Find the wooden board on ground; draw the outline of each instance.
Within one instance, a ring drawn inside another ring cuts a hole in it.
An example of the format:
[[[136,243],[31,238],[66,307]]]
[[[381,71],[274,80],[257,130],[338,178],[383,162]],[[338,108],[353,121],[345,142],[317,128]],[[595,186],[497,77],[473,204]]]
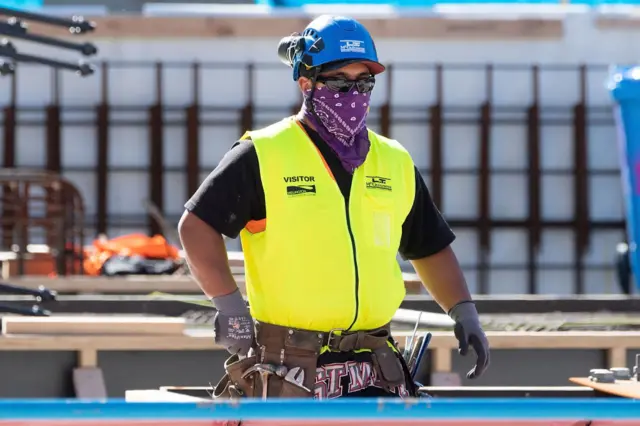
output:
[[[211,398],[200,398],[178,393],[159,390],[127,390],[125,393],[125,398],[126,402],[202,402],[211,401]]]
[[[631,399],[640,399],[640,382],[633,380],[618,380],[614,383],[603,383],[591,381],[589,378],[579,377],[573,377],[568,380],[575,384],[589,387],[599,392]]]
[[[175,317],[107,316],[84,315],[74,316],[54,316],[48,317],[3,316],[1,320],[2,324],[2,334],[59,335],[173,335],[181,335],[185,332],[186,322],[185,318]]]
[[[420,320],[419,326],[423,327],[444,328],[453,328],[455,323],[447,314],[441,313],[435,313],[404,309],[398,309],[392,320],[396,325],[400,324],[408,326],[414,327],[419,318]]]
[[[54,278],[50,278],[38,276],[11,277],[10,284],[21,286],[31,289],[38,289],[41,285],[60,294],[149,294],[153,292],[158,292],[174,294],[195,294],[202,295],[202,291],[194,280],[189,276],[169,276],[129,275],[131,276],[115,277],[69,276]],[[419,294],[423,292],[421,283],[415,274],[403,274],[404,276],[407,294]],[[242,293],[246,295],[245,284],[245,278],[243,273],[234,273],[233,277]]]

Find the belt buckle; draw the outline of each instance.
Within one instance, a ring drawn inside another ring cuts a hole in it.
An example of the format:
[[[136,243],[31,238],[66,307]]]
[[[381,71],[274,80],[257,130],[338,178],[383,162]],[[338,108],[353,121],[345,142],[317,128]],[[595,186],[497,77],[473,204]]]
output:
[[[335,332],[339,331],[341,332],[346,331],[346,329],[340,328],[334,328],[329,331],[327,341],[327,345],[331,351],[332,347],[332,341],[336,335]],[[334,348],[338,350],[340,349],[338,348]]]

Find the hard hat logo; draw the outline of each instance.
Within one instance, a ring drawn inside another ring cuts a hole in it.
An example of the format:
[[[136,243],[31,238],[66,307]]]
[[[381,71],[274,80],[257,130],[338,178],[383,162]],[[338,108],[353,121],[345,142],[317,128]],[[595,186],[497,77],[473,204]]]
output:
[[[364,41],[358,40],[340,40],[340,51],[343,53],[351,52],[356,53],[360,53],[365,54],[366,50],[364,46]]]

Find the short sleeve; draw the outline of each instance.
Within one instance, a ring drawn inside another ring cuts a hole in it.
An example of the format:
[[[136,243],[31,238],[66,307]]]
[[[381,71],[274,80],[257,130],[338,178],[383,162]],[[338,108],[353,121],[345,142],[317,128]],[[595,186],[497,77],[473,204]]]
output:
[[[432,255],[446,248],[455,240],[455,235],[446,221],[432,200],[430,193],[418,169],[415,167],[415,193],[413,205],[403,224],[402,235],[399,252],[404,259],[413,260]]]
[[[252,220],[260,220],[265,218],[264,192],[261,181],[257,154],[253,142],[244,140],[236,142],[224,156],[218,165],[206,178],[185,205],[186,209],[222,234],[230,238],[236,238],[244,227]]]

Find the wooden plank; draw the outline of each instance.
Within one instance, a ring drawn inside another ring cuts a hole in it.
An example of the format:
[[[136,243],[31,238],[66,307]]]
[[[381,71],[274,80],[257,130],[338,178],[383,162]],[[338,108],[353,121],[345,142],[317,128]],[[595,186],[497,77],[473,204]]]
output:
[[[202,295],[202,291],[194,280],[189,276],[158,276],[133,275],[121,277],[100,277],[74,276],[55,278],[29,277],[11,277],[11,284],[22,286],[32,289],[36,289],[41,285],[60,294],[70,293],[89,294],[149,294],[153,292],[161,292],[175,294],[193,294]],[[244,275],[237,273],[234,277],[240,288],[244,293]]]
[[[98,352],[94,349],[85,349],[77,351],[78,363],[78,367],[87,368],[97,367],[98,363]]]
[[[594,382],[585,377],[573,377],[568,380],[575,384],[588,387],[600,392],[621,397],[635,399],[640,399],[640,383],[634,380],[618,380],[614,383],[604,383]]]
[[[626,14],[624,15],[599,15],[594,18],[594,24],[599,31],[622,31],[637,32],[640,28],[640,17],[632,15]]]
[[[211,399],[200,398],[178,393],[151,389],[153,390],[129,390],[125,391],[125,400],[128,402],[207,402],[211,402]]]
[[[608,368],[626,367],[627,357],[627,352],[626,348],[622,347],[611,347],[607,352]]]
[[[225,350],[215,344],[212,336],[164,335],[155,335],[3,335],[0,339],[0,350],[37,351],[49,351],[53,350],[68,351],[79,351],[87,349],[94,349],[98,351],[120,350],[139,351],[196,350]]]
[[[54,278],[47,278],[36,276],[12,277],[10,283],[32,289],[44,286],[61,294],[73,293],[86,294],[149,294],[153,292],[161,292],[173,294],[193,294],[202,295],[202,291],[195,281],[189,276],[158,276],[132,275],[123,277],[101,277],[73,276]],[[415,274],[404,274],[407,294],[418,294],[423,293],[422,284]],[[246,294],[244,273],[234,273],[233,277],[242,293]]]
[[[197,38],[201,39],[245,37],[254,38],[272,37],[279,38],[286,34],[302,31],[314,16],[308,15],[280,17],[268,16],[257,17],[223,16],[168,17],[140,16],[112,16],[86,17],[96,23],[96,31],[91,34],[92,40],[107,38],[115,40],[130,39],[168,39]],[[529,18],[513,16],[493,16],[488,15],[471,18],[450,16],[363,18],[359,19],[369,30],[375,38],[398,38],[450,40],[505,40],[562,39],[564,23],[562,19],[538,17]],[[54,37],[69,37],[65,30],[35,22],[30,24],[30,31]]]
[[[79,334],[92,335],[128,335],[132,334],[155,335],[182,335],[185,330],[186,319],[179,317],[140,317],[80,315],[76,316],[54,316],[48,317],[3,316],[1,320],[2,324],[2,334],[35,334],[39,335],[56,334],[75,335]]]
[[[222,348],[214,344],[211,331],[207,329],[202,332],[187,331],[184,335],[25,335],[1,335],[0,340],[0,350],[82,350],[86,349],[105,350],[213,350]],[[623,332],[498,332],[488,331],[487,336],[493,349],[572,349],[607,350],[612,347],[637,348],[640,337],[640,332],[633,331]],[[429,349],[454,350],[459,345],[452,332],[433,332]],[[392,331],[393,335],[403,349],[406,336],[412,335],[412,331]]]

